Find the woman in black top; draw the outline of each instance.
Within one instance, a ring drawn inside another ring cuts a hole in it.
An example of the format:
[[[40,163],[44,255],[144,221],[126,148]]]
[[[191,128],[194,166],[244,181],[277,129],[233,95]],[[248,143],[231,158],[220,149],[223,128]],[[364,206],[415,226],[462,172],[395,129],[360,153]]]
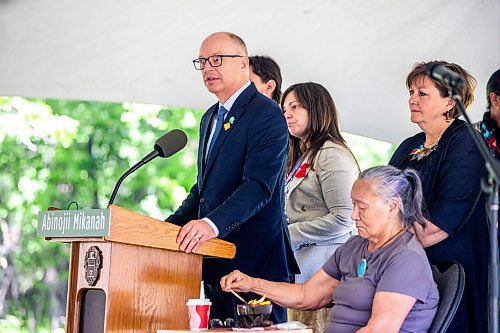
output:
[[[442,82],[434,80],[426,74],[426,67],[434,63],[418,63],[407,77],[406,83],[410,93],[409,104],[412,122],[417,124],[423,132],[404,140],[393,155],[389,163],[402,169],[409,168],[417,170],[422,181],[427,220],[424,228],[415,223],[415,232],[425,248],[430,263],[444,269],[447,263],[457,261],[463,265],[466,275],[465,291],[458,311],[450,327],[448,332],[487,332],[487,275],[489,247],[485,200],[480,188],[480,180],[486,173],[483,161],[464,122],[458,119],[460,113],[455,103],[448,95],[448,89]],[[465,77],[467,83],[459,92],[465,105],[469,106],[472,102],[475,79],[460,66],[444,62],[436,62]]]

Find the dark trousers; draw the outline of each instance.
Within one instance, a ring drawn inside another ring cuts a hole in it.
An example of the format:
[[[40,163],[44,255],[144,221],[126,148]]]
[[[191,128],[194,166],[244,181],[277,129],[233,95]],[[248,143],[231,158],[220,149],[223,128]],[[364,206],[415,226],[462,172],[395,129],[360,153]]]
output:
[[[210,319],[218,318],[223,321],[228,318],[232,318],[237,321],[236,303],[237,305],[239,301],[231,293],[225,292],[221,289],[220,285],[216,285],[204,283],[205,298],[209,298],[212,304],[210,310]],[[275,323],[282,323],[287,321],[287,309],[283,307],[273,304],[273,310],[269,319]],[[242,297],[248,301],[252,299],[259,299],[261,296],[251,293],[241,293]]]

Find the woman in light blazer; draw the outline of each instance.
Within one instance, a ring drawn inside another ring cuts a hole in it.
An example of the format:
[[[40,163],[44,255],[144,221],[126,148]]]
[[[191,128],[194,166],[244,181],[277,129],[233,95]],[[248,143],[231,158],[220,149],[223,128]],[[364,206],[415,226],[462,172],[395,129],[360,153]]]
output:
[[[292,247],[301,271],[295,280],[300,283],[307,281],[323,265],[339,246],[355,234],[355,225],[351,218],[352,208],[350,192],[359,172],[359,168],[355,158],[341,136],[335,104],[329,92],[320,84],[309,82],[292,85],[284,92],[281,103],[289,130],[289,149],[287,163],[287,175],[285,192],[287,200],[285,210],[288,221]],[[324,308],[316,311],[307,311],[289,310],[289,320],[296,320],[313,327],[316,332],[323,332],[328,320],[329,309]]]

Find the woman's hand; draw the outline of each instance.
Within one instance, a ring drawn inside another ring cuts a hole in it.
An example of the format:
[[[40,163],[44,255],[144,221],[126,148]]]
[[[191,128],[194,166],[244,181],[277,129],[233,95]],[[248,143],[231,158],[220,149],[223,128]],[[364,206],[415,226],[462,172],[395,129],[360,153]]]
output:
[[[276,282],[258,278],[251,277],[237,270],[221,278],[220,283],[222,289],[227,292],[233,291],[244,292],[252,292],[259,295],[266,295],[267,299],[277,304],[288,308],[306,310],[313,310],[318,309],[332,302],[332,298],[333,292],[339,281],[330,277],[321,267],[315,275],[304,284],[298,284],[282,282]]]
[[[413,225],[415,233],[418,239],[424,248],[431,246],[440,242],[445,239],[449,236],[446,232],[435,225],[431,222],[425,218],[425,225],[420,225],[419,223],[415,222]]]
[[[413,234],[417,236],[417,240],[418,238],[418,234],[421,233],[424,227],[425,226],[418,222],[414,222],[413,225],[413,229],[412,227],[409,231],[413,233]]]
[[[227,292],[229,292],[232,290],[240,292],[247,292],[252,291],[255,279],[235,269],[234,271],[227,275],[221,278],[220,284],[222,289]]]

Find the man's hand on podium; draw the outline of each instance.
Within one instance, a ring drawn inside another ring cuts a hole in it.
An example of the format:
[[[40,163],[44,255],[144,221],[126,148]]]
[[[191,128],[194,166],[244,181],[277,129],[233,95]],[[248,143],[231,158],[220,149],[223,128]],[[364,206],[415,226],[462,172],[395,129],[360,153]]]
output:
[[[180,246],[180,250],[189,253],[197,250],[206,242],[211,239],[216,237],[215,233],[211,226],[204,220],[192,220],[182,227],[176,241]]]

